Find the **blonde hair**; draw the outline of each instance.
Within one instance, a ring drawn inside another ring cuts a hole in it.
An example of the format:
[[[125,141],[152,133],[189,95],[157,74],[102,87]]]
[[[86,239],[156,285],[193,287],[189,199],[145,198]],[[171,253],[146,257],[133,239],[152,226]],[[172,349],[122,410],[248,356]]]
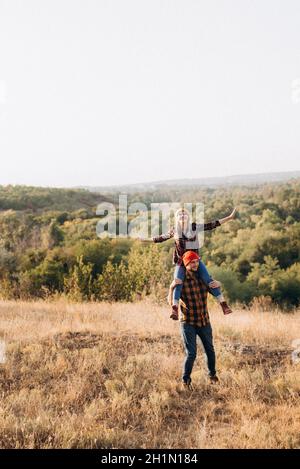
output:
[[[190,219],[191,218],[190,213],[186,208],[179,208],[175,213],[175,232],[174,237],[175,239],[179,239],[180,236],[179,236],[182,232],[182,226],[179,221],[178,219],[178,215],[183,212],[187,215],[186,227],[190,226],[189,225]]]

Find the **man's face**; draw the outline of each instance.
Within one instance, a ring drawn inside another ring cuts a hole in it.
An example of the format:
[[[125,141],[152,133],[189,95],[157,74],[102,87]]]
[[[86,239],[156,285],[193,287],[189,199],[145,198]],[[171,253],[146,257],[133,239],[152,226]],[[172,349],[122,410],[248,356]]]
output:
[[[189,263],[186,267],[186,268],[188,271],[192,271],[194,272],[198,270],[199,262],[200,261],[196,259],[189,262]]]

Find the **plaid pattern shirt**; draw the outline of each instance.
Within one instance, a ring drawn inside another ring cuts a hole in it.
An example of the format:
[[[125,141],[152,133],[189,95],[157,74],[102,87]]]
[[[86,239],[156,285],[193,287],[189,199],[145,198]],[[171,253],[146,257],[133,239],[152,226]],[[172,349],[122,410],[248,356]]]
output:
[[[182,258],[183,254],[189,250],[196,252],[199,256],[199,249],[200,249],[198,237],[198,233],[202,231],[210,231],[221,225],[220,224],[219,220],[214,221],[202,224],[198,224],[194,222],[190,224],[190,229],[187,234],[182,233],[182,237],[175,239],[175,248],[173,252],[173,264],[181,265],[183,263]],[[166,233],[152,238],[153,242],[157,243],[165,241],[175,236],[175,228],[173,227]],[[192,248],[188,247],[191,242],[192,244]]]
[[[198,278],[196,272],[189,272],[187,269],[184,281],[180,301],[179,303],[181,312],[180,321],[185,322],[197,326],[204,326],[210,323],[207,302],[208,287]]]

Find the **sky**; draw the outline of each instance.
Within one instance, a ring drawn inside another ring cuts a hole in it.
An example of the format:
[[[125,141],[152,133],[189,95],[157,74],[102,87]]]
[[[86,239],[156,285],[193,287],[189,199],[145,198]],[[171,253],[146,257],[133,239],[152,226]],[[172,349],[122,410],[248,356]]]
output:
[[[81,185],[98,186],[137,183],[170,179],[300,170],[300,0],[52,0],[0,1],[0,184],[22,184],[40,186],[69,187]]]

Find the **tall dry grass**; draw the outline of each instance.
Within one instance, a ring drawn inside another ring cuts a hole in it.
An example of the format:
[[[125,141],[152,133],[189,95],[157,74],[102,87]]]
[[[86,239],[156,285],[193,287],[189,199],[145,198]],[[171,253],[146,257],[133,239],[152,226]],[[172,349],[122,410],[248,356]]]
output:
[[[70,448],[74,447],[95,448],[300,448],[300,365],[291,361],[292,341],[300,337],[300,313],[261,312],[257,309],[250,310],[236,310],[231,316],[224,316],[217,307],[210,308],[220,384],[212,385],[208,382],[205,359],[200,344],[193,372],[194,391],[182,389],[180,382],[184,354],[178,324],[169,319],[169,308],[144,301],[133,304],[117,304],[99,303],[73,304],[64,301],[48,302],[26,302],[0,301],[0,339],[6,343],[6,361],[0,365],[0,448]]]

